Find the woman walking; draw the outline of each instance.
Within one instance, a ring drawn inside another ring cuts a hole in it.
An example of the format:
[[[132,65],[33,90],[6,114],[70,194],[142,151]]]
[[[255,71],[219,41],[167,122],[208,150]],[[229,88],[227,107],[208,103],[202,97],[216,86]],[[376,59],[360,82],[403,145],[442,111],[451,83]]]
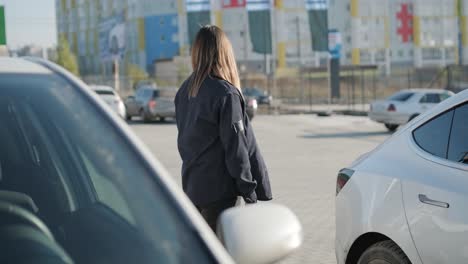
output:
[[[182,85],[177,94],[175,100],[177,125],[178,129],[178,149],[183,161],[182,172],[182,179],[183,189],[213,230],[216,231],[216,226],[219,215],[226,209],[235,206],[238,196],[243,197],[244,201],[249,204],[272,199],[270,184],[267,170],[263,159],[258,148],[254,134],[245,110],[246,105],[240,89],[240,82],[233,50],[230,42],[224,32],[216,26],[206,26],[201,28],[196,37],[192,50],[192,59],[193,73]]]

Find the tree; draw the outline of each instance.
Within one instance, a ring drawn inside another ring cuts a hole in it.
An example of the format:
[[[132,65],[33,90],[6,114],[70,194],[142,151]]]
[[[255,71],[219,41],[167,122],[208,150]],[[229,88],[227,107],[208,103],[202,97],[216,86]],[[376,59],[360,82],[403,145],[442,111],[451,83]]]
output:
[[[62,37],[60,37],[57,49],[57,59],[56,63],[60,65],[69,71],[77,76],[79,76],[79,69],[76,56],[75,55],[70,49],[69,43],[68,42],[66,38]]]
[[[138,65],[129,63],[127,66],[127,75],[130,79],[133,84],[134,85],[138,84],[138,82],[146,80],[148,80],[148,74],[145,70],[141,69]]]

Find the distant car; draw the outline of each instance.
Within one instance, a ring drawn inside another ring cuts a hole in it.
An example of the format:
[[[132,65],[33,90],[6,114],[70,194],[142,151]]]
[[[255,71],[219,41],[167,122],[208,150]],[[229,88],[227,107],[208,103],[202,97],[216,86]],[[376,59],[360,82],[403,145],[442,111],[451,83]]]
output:
[[[113,88],[108,86],[94,85],[90,85],[90,88],[100,96],[117,114],[123,118],[127,117],[126,116],[126,109],[125,105],[119,95],[115,92]]]
[[[296,216],[286,207],[271,203],[264,203],[229,209],[221,215],[218,228],[221,239],[217,238],[195,207],[163,167],[127,125],[110,110],[86,84],[62,68],[48,61],[37,59],[0,58],[0,242],[1,248],[0,263],[52,263],[56,264],[135,263],[147,264],[152,263],[271,263],[281,259],[299,247],[302,239],[302,230]],[[160,147],[159,152],[168,151]]]
[[[258,104],[256,99],[254,98],[245,96],[245,100],[247,104],[246,111],[248,116],[250,120],[252,120],[256,114],[258,108]]]
[[[388,130],[393,132],[401,125],[405,124],[434,106],[453,95],[454,93],[450,91],[439,89],[410,89],[408,90],[403,90],[395,94],[384,100],[371,103],[370,107],[369,116],[371,120],[381,123],[383,123]]]
[[[161,89],[148,85],[141,85],[136,91],[135,96],[130,96],[125,100],[125,104],[127,111],[126,119],[131,121],[132,117],[139,116],[143,122],[148,122],[157,119],[163,121],[167,118],[175,118],[175,109],[174,100],[177,89]]]
[[[271,104],[272,98],[272,96],[267,93],[267,92],[257,88],[243,88],[242,90],[243,94],[247,97],[252,97],[256,99],[258,104]]]
[[[352,263],[363,264],[381,263],[392,264],[411,264],[468,263],[468,211],[466,210],[468,202],[468,89],[446,100],[415,119],[374,150],[358,159],[348,167],[339,172],[336,184],[336,233],[335,250],[338,264]]]

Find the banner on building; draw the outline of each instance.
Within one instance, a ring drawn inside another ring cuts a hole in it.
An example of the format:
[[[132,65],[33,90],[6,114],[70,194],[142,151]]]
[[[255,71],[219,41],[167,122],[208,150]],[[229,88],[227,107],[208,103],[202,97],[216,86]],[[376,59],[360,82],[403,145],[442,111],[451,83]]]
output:
[[[125,18],[123,12],[121,14],[104,19],[103,19],[99,25],[99,42],[100,58],[107,61],[111,60],[122,59],[124,55],[126,50],[125,23]]]
[[[246,5],[248,13],[248,17],[250,33],[250,36],[254,52],[265,54],[272,54],[272,40],[271,17],[271,9],[272,5],[270,0],[247,0]]]
[[[247,6],[246,5],[246,1],[248,0],[223,0],[222,3],[222,7],[225,8],[239,8]]]
[[[312,41],[312,49],[315,51],[328,51],[328,4],[327,0],[306,0],[306,8],[308,13],[309,23]]]
[[[330,54],[332,59],[340,59],[341,55],[342,44],[342,40],[341,33],[336,29],[330,29],[328,33],[328,50]]]
[[[0,6],[0,45],[6,45],[6,32],[5,15],[4,6]]]
[[[206,25],[211,24],[211,15],[210,11],[211,9],[211,5],[210,0],[186,0],[187,19],[188,27],[188,36],[190,45],[192,45],[198,32],[200,28]]]

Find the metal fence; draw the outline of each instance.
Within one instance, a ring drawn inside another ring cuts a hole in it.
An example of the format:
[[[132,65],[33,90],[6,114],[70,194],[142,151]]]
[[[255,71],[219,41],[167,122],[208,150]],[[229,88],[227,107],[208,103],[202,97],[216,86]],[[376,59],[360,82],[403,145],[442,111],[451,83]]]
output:
[[[240,75],[242,87],[255,87],[265,90],[274,97],[276,104],[283,106],[293,106],[300,109],[309,110],[314,110],[330,103],[343,109],[356,110],[364,110],[371,101],[384,98],[402,89],[415,88],[439,88],[459,91],[468,87],[468,67],[451,65],[446,67],[423,68],[419,69],[411,68],[399,68],[393,69],[391,74],[387,75],[382,68],[370,65],[365,66],[349,66],[341,67],[339,79],[340,86],[338,96],[330,97],[329,76],[326,68],[313,68],[293,69],[287,72],[277,72],[275,77],[259,73],[245,73]],[[139,80],[129,76],[119,76],[119,93],[123,98],[133,93]],[[189,76],[179,76],[157,76],[151,80],[157,83],[159,87],[166,87],[177,88]],[[115,88],[115,80],[113,76],[84,76],[83,80],[89,84],[107,85]]]
[[[309,110],[319,109],[330,103],[342,109],[357,110],[366,110],[371,101],[385,98],[398,91],[404,89],[431,88],[449,89],[457,92],[468,87],[468,67],[454,65],[443,67],[414,68],[406,67],[394,67],[390,75],[387,75],[383,68],[371,65],[349,66],[341,67],[339,79],[340,87],[337,96],[331,97],[330,93],[328,72],[326,68],[308,68],[293,70],[286,73],[280,73],[276,77],[261,75],[241,76],[243,87],[256,87],[266,90],[284,106],[302,107],[302,109]]]

